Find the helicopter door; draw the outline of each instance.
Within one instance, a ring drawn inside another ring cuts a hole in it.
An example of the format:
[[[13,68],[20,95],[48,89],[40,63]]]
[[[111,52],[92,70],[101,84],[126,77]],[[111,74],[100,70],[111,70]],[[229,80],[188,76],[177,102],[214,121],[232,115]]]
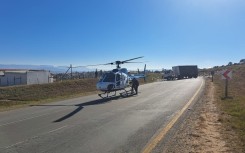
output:
[[[119,73],[117,74],[116,75],[116,86],[119,87],[120,87],[121,81],[121,77]]]
[[[121,77],[121,87],[124,88],[125,86],[126,77],[122,74]]]

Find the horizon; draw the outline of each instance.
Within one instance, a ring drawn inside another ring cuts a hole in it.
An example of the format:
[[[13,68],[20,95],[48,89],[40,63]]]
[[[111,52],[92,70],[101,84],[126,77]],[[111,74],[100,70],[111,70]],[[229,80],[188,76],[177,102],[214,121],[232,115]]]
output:
[[[18,69],[29,70],[47,70],[55,72],[61,72],[68,70],[69,66],[63,66],[45,65],[37,65],[19,64],[1,64],[0,62],[0,70],[6,69],[10,70],[14,69],[14,70],[19,68],[17,67],[22,67]],[[91,72],[96,71],[96,69],[99,71],[101,70],[104,71],[110,71],[114,69],[115,69],[115,67],[111,69],[102,69],[96,68],[86,67],[87,66],[77,68],[76,66],[72,67],[74,72]],[[214,68],[218,66],[219,67],[228,66],[228,62],[227,64],[212,66],[214,67],[206,67],[202,68],[197,65],[198,69],[202,70],[205,69],[210,69]],[[162,71],[163,69],[167,70],[172,69],[173,66],[169,68],[159,68],[161,69],[154,68],[148,69],[146,66],[146,70],[149,71]],[[142,68],[133,69],[129,69],[123,66],[121,66],[121,68],[125,68],[129,71],[142,71],[144,70],[143,66]],[[239,64],[239,62],[230,62],[234,65],[235,64]],[[176,66],[187,66],[185,65],[173,65]],[[36,69],[34,68],[35,66],[36,68]],[[8,67],[9,66],[11,67]],[[33,68],[30,68],[31,67]]]

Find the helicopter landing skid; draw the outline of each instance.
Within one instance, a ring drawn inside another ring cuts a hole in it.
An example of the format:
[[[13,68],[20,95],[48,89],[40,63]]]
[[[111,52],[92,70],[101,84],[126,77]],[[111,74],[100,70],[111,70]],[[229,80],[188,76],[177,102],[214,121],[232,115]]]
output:
[[[112,92],[105,92],[97,95],[99,96],[103,99],[115,97],[117,96],[116,92],[115,90],[113,95],[110,95],[108,94]],[[124,88],[124,91],[120,93],[119,93],[121,97],[127,97],[134,94],[135,93],[130,90],[125,90]]]
[[[103,99],[109,98],[116,97],[116,92],[115,90],[114,95],[109,96],[109,93],[111,92],[105,92],[97,95],[99,96]],[[105,95],[107,96],[104,96]]]
[[[132,90],[125,90],[124,88],[124,92],[123,92],[119,94],[123,97],[127,97],[133,95],[134,95],[134,91],[133,93]]]

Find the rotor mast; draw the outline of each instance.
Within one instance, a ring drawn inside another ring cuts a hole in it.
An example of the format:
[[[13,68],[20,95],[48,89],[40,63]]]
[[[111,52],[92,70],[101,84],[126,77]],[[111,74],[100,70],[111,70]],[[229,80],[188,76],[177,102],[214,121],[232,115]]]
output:
[[[117,67],[118,70],[120,68],[120,64],[122,64],[121,61],[116,61],[115,63]]]

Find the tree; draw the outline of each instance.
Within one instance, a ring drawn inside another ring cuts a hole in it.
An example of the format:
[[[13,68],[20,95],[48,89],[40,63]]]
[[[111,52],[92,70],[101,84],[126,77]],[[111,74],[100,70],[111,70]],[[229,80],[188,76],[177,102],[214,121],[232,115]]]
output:
[[[232,64],[232,62],[230,62],[229,61],[228,66],[231,66]]]

